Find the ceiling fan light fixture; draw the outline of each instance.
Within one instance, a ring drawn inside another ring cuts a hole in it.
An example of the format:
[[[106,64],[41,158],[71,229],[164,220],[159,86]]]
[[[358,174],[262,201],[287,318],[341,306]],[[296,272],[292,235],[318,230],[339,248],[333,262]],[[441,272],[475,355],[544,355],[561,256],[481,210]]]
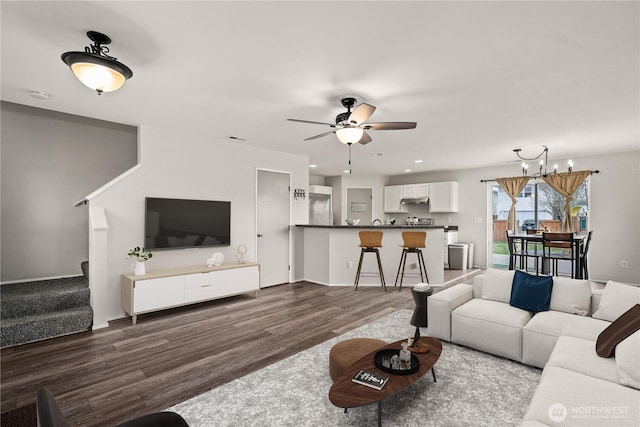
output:
[[[336,135],[339,141],[344,144],[350,144],[357,143],[362,138],[364,131],[362,128],[356,127],[344,127],[336,130]]]
[[[84,52],[73,51],[62,54],[61,58],[71,69],[76,77],[86,86],[97,91],[99,95],[104,92],[111,92],[116,90],[123,86],[126,80],[132,77],[133,73],[129,67],[117,61],[117,58],[107,55],[109,48],[103,45],[111,44],[111,39],[105,35],[94,31],[90,31],[86,34],[95,44],[86,47]]]

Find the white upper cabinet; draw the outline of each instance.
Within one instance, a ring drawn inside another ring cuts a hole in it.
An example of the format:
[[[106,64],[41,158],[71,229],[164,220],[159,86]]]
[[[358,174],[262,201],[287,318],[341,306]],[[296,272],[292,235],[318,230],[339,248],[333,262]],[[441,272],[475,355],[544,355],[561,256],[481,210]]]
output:
[[[449,182],[445,182],[429,183],[429,212],[458,212],[458,182],[451,181]]]
[[[401,188],[401,195],[403,199],[408,198],[416,198],[416,189],[415,185],[402,185]]]
[[[328,186],[316,185],[309,185],[309,193],[317,194],[321,194],[332,195],[332,187]]]
[[[384,213],[404,213],[408,212],[408,207],[401,203],[402,197],[403,199],[402,190],[404,186],[398,185],[393,186],[384,186]]]
[[[422,183],[418,184],[401,185],[401,194],[403,199],[408,199],[425,198],[429,196],[429,183]]]
[[[415,190],[415,197],[418,198],[422,198],[429,197],[429,184],[427,183],[422,183],[420,184],[414,184]]]

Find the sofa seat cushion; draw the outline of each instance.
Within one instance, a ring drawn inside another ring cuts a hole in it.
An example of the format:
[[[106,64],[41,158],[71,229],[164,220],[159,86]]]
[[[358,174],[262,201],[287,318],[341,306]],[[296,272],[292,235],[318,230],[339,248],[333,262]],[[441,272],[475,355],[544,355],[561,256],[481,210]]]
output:
[[[614,383],[619,383],[616,364],[614,358],[603,358],[598,356],[595,350],[594,342],[590,340],[566,336],[560,336],[557,340],[548,362],[544,367],[554,366],[570,370]]]
[[[569,426],[573,425],[584,427],[595,426],[599,427],[612,426],[620,427],[625,426],[636,426],[640,417],[640,397],[637,390],[570,370],[554,366],[547,366],[544,370],[540,381],[524,417],[524,421],[536,421],[547,425]]]
[[[548,311],[536,314],[523,329],[523,340],[522,345],[523,351],[522,362],[534,366],[542,368],[546,364],[559,336],[564,335],[593,341],[595,351],[595,342],[599,334],[610,325],[610,322],[577,315],[554,311]]]
[[[506,303],[475,298],[455,309],[452,313],[451,341],[496,355],[506,357],[513,360],[521,361],[522,353],[522,328],[531,319],[532,314],[528,311],[513,307]]]

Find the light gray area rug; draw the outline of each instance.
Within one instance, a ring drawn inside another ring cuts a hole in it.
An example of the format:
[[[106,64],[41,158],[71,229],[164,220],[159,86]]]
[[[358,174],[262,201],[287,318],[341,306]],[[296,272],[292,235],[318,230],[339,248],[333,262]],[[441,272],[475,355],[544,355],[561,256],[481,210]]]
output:
[[[328,371],[328,353],[334,344],[344,339],[358,337],[373,337],[391,342],[413,335],[415,328],[410,325],[411,310],[400,310],[378,320],[360,327],[239,379],[223,385],[168,409],[182,415],[191,426],[374,426],[377,422],[377,404],[349,409],[347,413],[329,403],[328,392],[332,383]],[[541,370],[464,347],[444,342],[442,355],[435,366],[437,383],[433,382],[432,375],[428,373],[405,390],[382,402],[383,426],[516,426],[520,424],[540,378]]]

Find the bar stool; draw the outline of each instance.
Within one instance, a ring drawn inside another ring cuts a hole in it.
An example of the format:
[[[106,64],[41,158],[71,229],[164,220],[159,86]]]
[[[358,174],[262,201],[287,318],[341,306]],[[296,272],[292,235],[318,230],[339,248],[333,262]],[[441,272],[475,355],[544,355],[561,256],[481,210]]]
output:
[[[407,231],[402,232],[403,242],[402,246],[403,250],[394,286],[396,286],[398,282],[398,277],[400,281],[399,293],[401,291],[404,274],[406,259],[408,253],[416,253],[417,255],[421,281],[428,284],[428,277],[426,267],[421,248],[425,248],[426,236],[426,232],[422,231]]]
[[[378,274],[380,278],[382,286],[386,293],[386,286],[380,257],[378,249],[382,247],[383,231],[359,231],[361,252],[358,266],[354,285],[356,292],[361,275],[361,272],[364,254],[368,252],[376,254],[378,266]]]

